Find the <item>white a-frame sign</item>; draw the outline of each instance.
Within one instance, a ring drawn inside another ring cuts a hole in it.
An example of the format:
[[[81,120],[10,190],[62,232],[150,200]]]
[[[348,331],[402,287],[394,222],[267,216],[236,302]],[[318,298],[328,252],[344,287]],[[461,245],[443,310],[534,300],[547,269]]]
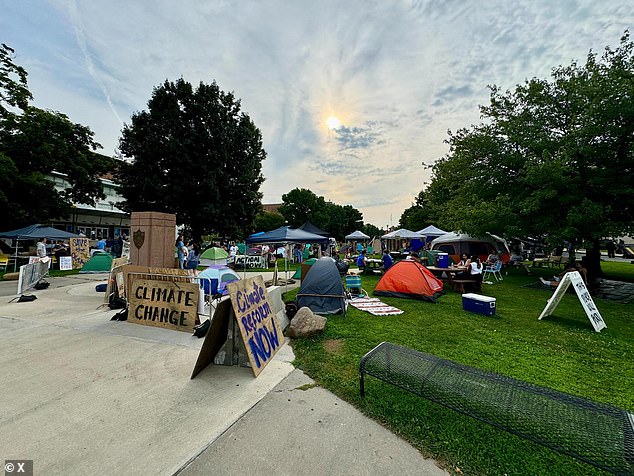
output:
[[[571,283],[586,313],[596,332],[600,332],[602,329],[607,327],[600,314],[579,272],[573,271],[565,274],[561,280],[553,295],[548,301],[546,306],[539,317],[539,321],[544,317],[551,315],[559,303]]]

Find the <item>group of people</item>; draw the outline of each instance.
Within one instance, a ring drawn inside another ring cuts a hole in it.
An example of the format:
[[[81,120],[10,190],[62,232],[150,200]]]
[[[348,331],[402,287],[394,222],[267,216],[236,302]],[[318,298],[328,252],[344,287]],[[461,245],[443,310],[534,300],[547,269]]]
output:
[[[462,253],[459,261],[454,265],[457,267],[463,267],[465,270],[456,274],[456,279],[475,279],[477,280],[482,279],[482,275],[484,267],[480,259],[477,255],[472,255],[470,258],[467,253]],[[497,257],[497,253],[492,253],[487,259],[487,264],[492,264],[488,262],[491,259],[495,259],[494,256]]]
[[[176,246],[179,269],[184,269],[197,270],[200,263],[201,245],[198,243],[191,240],[185,246],[183,235],[179,234],[176,240],[175,246]]]
[[[387,250],[384,250],[381,258],[382,264],[380,268],[381,270],[386,271],[394,264],[392,258]],[[359,269],[365,270],[367,263],[366,250],[362,250],[356,260],[356,264]]]

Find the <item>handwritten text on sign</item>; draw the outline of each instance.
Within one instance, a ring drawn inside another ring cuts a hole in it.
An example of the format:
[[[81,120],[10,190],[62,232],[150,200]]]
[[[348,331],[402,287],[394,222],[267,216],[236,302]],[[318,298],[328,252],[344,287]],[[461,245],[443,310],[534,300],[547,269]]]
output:
[[[257,268],[266,268],[266,262],[265,257],[261,256],[253,256],[239,255],[235,257],[235,268],[246,268],[250,269]]]
[[[257,276],[249,279],[237,281],[227,285],[230,294],[235,316],[246,348],[254,375],[257,376],[274,356],[284,342],[284,337],[275,317],[262,277]]]
[[[197,315],[199,287],[192,283],[161,281],[142,279],[133,279],[130,296],[128,296],[129,302],[128,321],[144,325],[167,328],[192,333]]]

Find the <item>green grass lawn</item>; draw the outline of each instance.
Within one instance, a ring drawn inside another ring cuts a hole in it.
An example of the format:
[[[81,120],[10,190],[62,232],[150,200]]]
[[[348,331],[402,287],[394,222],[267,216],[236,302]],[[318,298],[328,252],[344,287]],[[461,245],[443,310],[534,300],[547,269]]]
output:
[[[538,276],[551,276],[556,270],[536,270],[528,277],[522,269],[512,269],[501,283],[483,286],[483,294],[498,298],[496,316],[489,317],[462,311],[461,295],[448,291],[436,304],[396,298],[381,298],[385,302],[406,311],[401,315],[378,317],[349,307],[347,316],[329,316],[325,334],[314,338],[294,340],[295,364],[319,383],[410,442],[424,454],[437,460],[452,473],[486,475],[585,475],[602,473],[590,466],[427,401],[372,378],[366,378],[366,399],[359,398],[358,367],[360,358],[380,342],[388,341],[469,365],[634,411],[634,304],[627,305],[598,299],[594,300],[608,327],[599,334],[594,331],[575,294],[566,294],[552,316],[539,322],[538,317],[551,295],[551,291],[522,286],[536,282]],[[627,263],[604,263],[608,277],[634,281],[634,265]],[[371,293],[379,277],[363,276],[363,287]],[[284,298],[291,301],[296,291]]]

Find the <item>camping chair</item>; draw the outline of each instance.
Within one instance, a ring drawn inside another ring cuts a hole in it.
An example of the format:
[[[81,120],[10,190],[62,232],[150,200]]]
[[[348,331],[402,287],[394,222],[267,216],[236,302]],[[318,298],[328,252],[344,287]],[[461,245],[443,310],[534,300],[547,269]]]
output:
[[[0,267],[6,272],[8,267],[9,261],[9,257],[6,255],[0,255]]]
[[[492,275],[496,280],[500,281],[504,280],[501,274],[502,263],[500,260],[491,265],[486,266],[483,272],[483,278],[482,276],[483,281],[486,280],[487,274]]]
[[[347,293],[350,299],[362,297],[368,297],[368,293],[362,288],[361,276],[357,275],[346,275],[345,279],[346,283],[346,287]]]

